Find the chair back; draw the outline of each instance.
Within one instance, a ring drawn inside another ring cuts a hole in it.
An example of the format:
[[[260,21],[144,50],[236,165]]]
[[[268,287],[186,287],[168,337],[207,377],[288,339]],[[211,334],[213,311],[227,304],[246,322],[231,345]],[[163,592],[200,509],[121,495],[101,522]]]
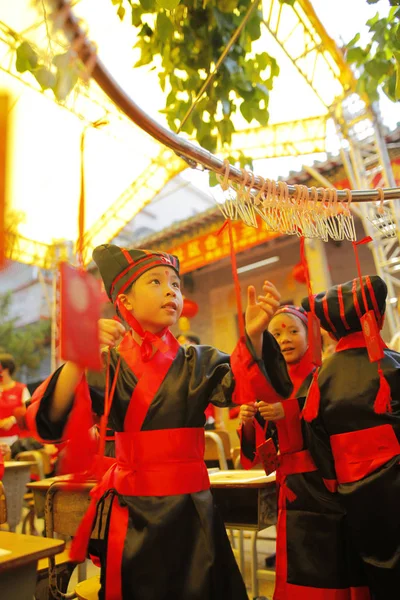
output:
[[[231,450],[230,437],[228,432],[224,430],[214,430],[212,431],[205,431],[205,449],[204,460],[209,461],[218,461],[221,470],[227,470],[228,468],[227,459],[231,459]]]
[[[4,487],[1,481],[0,482],[0,524],[3,524],[7,522],[7,506],[5,492]]]

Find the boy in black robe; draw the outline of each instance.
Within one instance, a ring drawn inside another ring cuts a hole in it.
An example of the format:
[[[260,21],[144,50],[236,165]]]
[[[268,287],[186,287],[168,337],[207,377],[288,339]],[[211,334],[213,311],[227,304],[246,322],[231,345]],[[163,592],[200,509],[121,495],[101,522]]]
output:
[[[323,477],[329,480],[336,480],[338,493],[347,514],[353,543],[360,553],[374,600],[396,600],[400,595],[400,355],[386,346],[378,334],[377,341],[384,353],[381,362],[370,362],[360,320],[366,310],[359,278],[344,284],[335,286],[315,297],[315,310],[323,328],[338,341],[334,354],[324,361],[318,376],[318,390],[311,388],[304,411],[309,450]],[[367,276],[362,279],[368,310],[373,311],[379,328],[383,326],[387,289],[385,282],[379,276]],[[302,303],[306,310],[311,309],[306,298]],[[372,338],[372,329],[367,337]]]
[[[107,425],[115,431],[116,460],[92,493],[92,503],[74,541],[73,558],[83,560],[97,506],[100,512],[105,498],[112,496],[112,507],[108,514],[104,548],[100,557],[102,569],[100,598],[114,600],[247,600],[247,593],[222,523],[212,501],[207,470],[204,463],[204,412],[209,402],[220,407],[228,407],[233,399],[240,404],[270,380],[281,398],[291,393],[291,384],[283,358],[276,350],[276,342],[266,331],[269,320],[279,304],[279,295],[272,284],[265,283],[263,295],[256,300],[254,288],[250,288],[246,319],[247,340],[241,340],[231,357],[209,346],[181,347],[169,330],[179,317],[182,307],[178,258],[164,253],[140,250],[126,250],[113,245],[104,245],[95,249],[93,256],[99,268],[108,295],[131,329],[126,334],[121,324],[111,320],[100,321],[101,342],[110,348],[110,383],[116,377],[116,386]],[[29,418],[40,436],[48,439],[67,438],[85,414],[104,412],[104,397],[99,390],[89,387],[81,368],[72,363],[66,363],[41,388],[39,402],[33,402]],[[269,348],[276,358],[266,367],[260,356],[269,354]],[[116,347],[116,341],[122,334],[123,340]]]

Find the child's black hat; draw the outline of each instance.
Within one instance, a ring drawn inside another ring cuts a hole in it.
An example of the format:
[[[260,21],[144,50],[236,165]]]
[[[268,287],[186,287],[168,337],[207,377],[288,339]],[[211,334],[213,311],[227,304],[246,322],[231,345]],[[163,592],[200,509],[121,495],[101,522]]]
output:
[[[362,331],[360,319],[366,311],[364,305],[359,277],[351,281],[331,287],[325,292],[315,295],[315,312],[321,323],[321,327],[338,339],[351,333]],[[363,277],[363,284],[369,309],[374,311],[377,322],[381,326],[386,307],[387,287],[384,281],[377,275]],[[303,299],[301,304],[306,310],[310,311],[309,297]]]
[[[179,261],[177,257],[163,252],[159,252],[140,249],[132,249],[128,250],[112,244],[105,244],[95,248],[93,252],[93,259],[98,267],[103,280],[106,293],[112,302],[115,302],[119,294],[124,293],[130,285],[144,273],[150,269],[159,265],[166,266],[173,268],[179,277]]]

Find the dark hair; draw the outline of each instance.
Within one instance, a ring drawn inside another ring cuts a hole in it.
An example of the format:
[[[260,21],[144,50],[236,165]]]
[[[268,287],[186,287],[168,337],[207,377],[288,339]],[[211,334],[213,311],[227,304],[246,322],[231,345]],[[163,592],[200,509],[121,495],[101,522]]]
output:
[[[184,333],[180,333],[179,332],[178,339],[182,337],[196,345],[200,345],[200,339],[196,334],[187,332],[188,333],[182,332]]]
[[[187,339],[197,345],[200,345],[200,339],[197,335],[190,333],[189,335],[189,333],[185,335],[186,339]]]
[[[8,369],[9,373],[11,377],[15,371],[16,367],[15,361],[12,355],[11,354],[3,353],[4,354],[0,354],[0,363],[3,369]]]

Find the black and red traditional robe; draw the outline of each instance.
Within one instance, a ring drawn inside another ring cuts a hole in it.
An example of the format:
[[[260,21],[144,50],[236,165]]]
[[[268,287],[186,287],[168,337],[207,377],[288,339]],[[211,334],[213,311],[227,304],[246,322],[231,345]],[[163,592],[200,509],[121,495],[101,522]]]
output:
[[[253,420],[255,431],[252,440],[245,439],[242,427],[239,433],[241,440],[241,457],[243,468],[250,468],[261,461],[257,449],[271,435],[279,448],[279,465],[277,469],[278,495],[277,545],[276,552],[276,580],[274,600],[370,600],[371,596],[365,584],[365,578],[358,555],[350,546],[345,512],[335,496],[326,489],[331,482],[324,482],[304,442],[301,413],[314,368],[307,351],[300,362],[288,366],[293,388],[292,397],[286,400],[278,398],[275,390],[265,386],[265,392],[257,399],[272,403],[282,401],[285,418],[274,423],[267,423],[258,412]]]
[[[93,498],[101,512],[101,500],[110,494],[113,498],[112,509],[108,514],[106,541],[100,557],[102,568],[100,598],[110,600],[247,600],[247,593],[235,560],[222,522],[213,503],[207,470],[204,463],[204,412],[209,402],[220,407],[230,406],[234,392],[236,402],[243,402],[267,381],[283,396],[290,394],[291,385],[283,358],[273,361],[273,372],[260,361],[255,360],[244,342],[240,341],[231,358],[208,346],[181,347],[168,331],[168,352],[157,351],[148,363],[142,361],[140,348],[128,333],[117,351],[111,350],[111,381],[119,355],[121,360],[117,384],[109,417],[109,425],[115,432],[116,461],[94,491]],[[35,419],[38,433],[44,439],[61,438],[68,419],[56,424],[49,422],[48,411],[59,372],[56,372],[42,389],[40,402],[34,402],[30,422]],[[94,390],[89,387],[91,404],[96,413],[101,412],[104,400],[98,388]],[[276,353],[276,341],[268,334],[264,335],[264,353]],[[89,524],[97,506],[93,502]]]
[[[337,345],[335,354],[325,361],[319,373],[320,404],[319,413],[316,419],[306,424],[309,449],[323,477],[332,480],[337,479],[340,500],[347,513],[352,540],[361,556],[374,600],[397,600],[400,596],[400,380],[400,354],[385,348],[381,365],[384,377],[390,386],[392,412],[377,414],[373,408],[381,382],[376,363],[370,363],[362,332],[355,332],[341,338]]]

